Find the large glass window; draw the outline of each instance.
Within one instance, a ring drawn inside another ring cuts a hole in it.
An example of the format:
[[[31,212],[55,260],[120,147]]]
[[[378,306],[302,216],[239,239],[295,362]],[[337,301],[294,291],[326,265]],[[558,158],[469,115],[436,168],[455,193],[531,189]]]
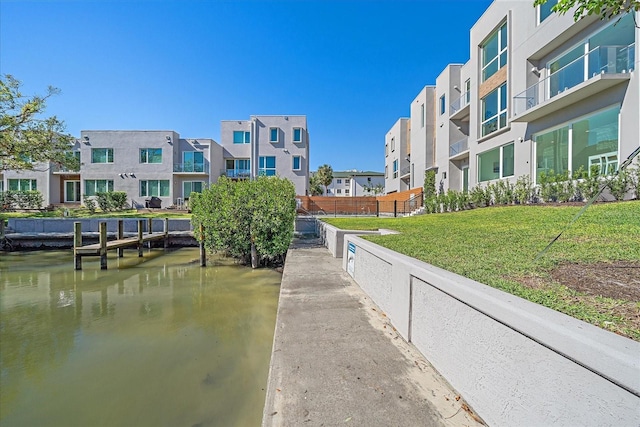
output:
[[[91,163],[113,163],[114,161],[113,148],[94,148],[91,150],[92,154],[92,158]]]
[[[398,161],[397,159],[393,161],[393,177],[394,179],[398,177]]]
[[[8,191],[37,191],[37,179],[8,179]]]
[[[276,160],[275,156],[260,156],[259,159],[259,175],[264,176],[276,176]]]
[[[598,166],[600,174],[610,175],[616,172],[618,163],[618,117],[619,109],[618,108],[601,112],[573,123],[571,126],[572,134],[572,153],[571,158],[572,170],[577,170],[581,165],[585,171],[590,171],[591,166]]]
[[[143,197],[151,196],[162,197],[168,197],[170,194],[170,188],[169,190],[170,180],[140,180],[140,196]]]
[[[538,6],[538,23],[541,23],[553,13],[551,9],[557,4],[557,0],[548,0],[543,4]]]
[[[114,184],[113,180],[85,180],[85,195],[89,196],[93,196],[99,192],[109,192],[114,191]]]
[[[482,112],[481,135],[484,136],[503,128],[506,126],[507,102],[507,86],[506,83],[501,86],[490,93],[482,99]]]
[[[204,182],[198,181],[187,181],[183,182],[183,198],[189,198],[191,193],[194,192],[201,193],[204,187]]]
[[[478,155],[478,181],[480,182],[499,179],[515,175],[514,174],[514,144],[512,143],[492,149]]]
[[[633,71],[635,61],[635,50],[633,44],[635,40],[635,27],[632,14],[628,14],[610,24],[553,60],[547,63],[547,70],[549,77],[548,96],[552,97],[585,81],[602,73],[620,73]]]
[[[619,161],[618,156],[618,119],[620,108],[616,107],[580,118],[563,127],[534,135],[536,151],[536,181],[538,181],[541,173],[572,173],[577,171],[581,168],[589,174],[592,166],[597,166],[600,174],[614,174],[617,170]]]
[[[505,22],[500,28],[493,33],[481,47],[482,55],[482,81],[486,80],[497,72],[501,68],[507,64],[507,23]]]
[[[233,134],[233,143],[236,144],[250,143],[250,132],[248,131],[234,131]]]
[[[140,163],[151,163],[158,164],[162,163],[162,148],[144,148],[140,150]]]
[[[183,152],[183,172],[204,172],[204,156],[203,152],[195,151],[189,152]]]

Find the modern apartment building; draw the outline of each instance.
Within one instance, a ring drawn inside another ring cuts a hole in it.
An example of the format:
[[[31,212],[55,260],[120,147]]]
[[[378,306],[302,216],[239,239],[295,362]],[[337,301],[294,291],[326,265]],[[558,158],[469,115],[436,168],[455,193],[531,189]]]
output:
[[[410,189],[411,167],[411,120],[407,118],[399,118],[388,132],[385,138],[385,182],[384,184],[386,193],[390,193],[402,191]]]
[[[251,116],[249,120],[227,120],[221,122],[221,144],[224,150],[225,165],[221,169],[221,174],[234,179],[252,178],[260,175],[277,176],[291,180],[295,186],[297,195],[307,195],[309,187],[309,136],[306,116],[268,116]]]
[[[35,171],[7,171],[2,175],[3,188],[9,190],[38,190],[43,194],[45,206],[52,204],[81,205],[84,195],[93,196],[98,192],[113,191],[127,192],[129,201],[133,207],[144,207],[146,200],[153,196],[160,198],[162,207],[183,205],[193,191],[199,192],[211,183],[216,182],[224,163],[222,147],[211,139],[184,139],[174,131],[110,131],[83,131],[71,151],[80,159],[79,171],[71,171],[47,164],[35,165]]]
[[[371,196],[375,195],[375,189],[381,189],[380,193],[384,193],[384,188],[385,182],[384,173],[378,172],[350,170],[348,171],[333,171],[333,179],[331,183],[327,188],[327,196],[344,197],[367,196]]]
[[[441,188],[460,190],[502,179],[515,181],[519,176],[527,175],[536,183],[542,173],[574,173],[581,168],[588,172],[594,165],[603,173],[612,174],[640,143],[640,83],[637,73],[640,29],[634,25],[634,16],[628,13],[619,19],[603,20],[590,15],[574,23],[572,12],[561,16],[549,11],[556,2],[551,0],[541,7],[533,7],[531,2],[498,0],[492,3],[470,31],[471,47],[469,62],[462,64],[449,64],[437,78],[435,86],[425,87],[411,105],[411,182],[421,186],[425,170],[436,169]],[[430,141],[428,123],[434,121],[433,141]],[[387,144],[394,126],[384,139]],[[636,11],[635,22],[640,22],[640,15]]]

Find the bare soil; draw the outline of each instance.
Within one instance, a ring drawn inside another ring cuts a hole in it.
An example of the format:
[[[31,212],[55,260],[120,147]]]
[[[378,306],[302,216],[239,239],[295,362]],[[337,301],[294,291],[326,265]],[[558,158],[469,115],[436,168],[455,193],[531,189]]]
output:
[[[634,339],[638,338],[628,333],[628,329],[640,330],[640,262],[620,261],[611,263],[579,264],[562,264],[551,271],[549,278],[532,277],[519,279],[520,283],[532,288],[544,288],[551,287],[555,284],[560,284],[579,293],[570,297],[572,303],[583,304],[594,307],[602,312],[606,312],[621,319],[620,324],[600,325],[616,333]]]

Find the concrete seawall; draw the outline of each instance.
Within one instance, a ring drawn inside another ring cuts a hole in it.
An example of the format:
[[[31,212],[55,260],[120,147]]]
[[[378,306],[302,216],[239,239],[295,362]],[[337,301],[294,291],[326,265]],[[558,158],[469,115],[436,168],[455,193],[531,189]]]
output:
[[[640,426],[640,343],[617,335],[558,312],[390,250],[353,235],[345,235],[342,266],[385,313],[402,337],[413,344],[462,395],[490,426]]]

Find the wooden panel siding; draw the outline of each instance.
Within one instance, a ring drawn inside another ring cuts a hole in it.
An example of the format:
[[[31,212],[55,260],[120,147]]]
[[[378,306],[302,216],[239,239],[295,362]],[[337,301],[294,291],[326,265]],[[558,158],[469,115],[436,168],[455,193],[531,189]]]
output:
[[[504,66],[488,79],[480,85],[479,90],[479,98],[481,99],[489,93],[499,87],[507,81],[507,70],[508,64]]]

